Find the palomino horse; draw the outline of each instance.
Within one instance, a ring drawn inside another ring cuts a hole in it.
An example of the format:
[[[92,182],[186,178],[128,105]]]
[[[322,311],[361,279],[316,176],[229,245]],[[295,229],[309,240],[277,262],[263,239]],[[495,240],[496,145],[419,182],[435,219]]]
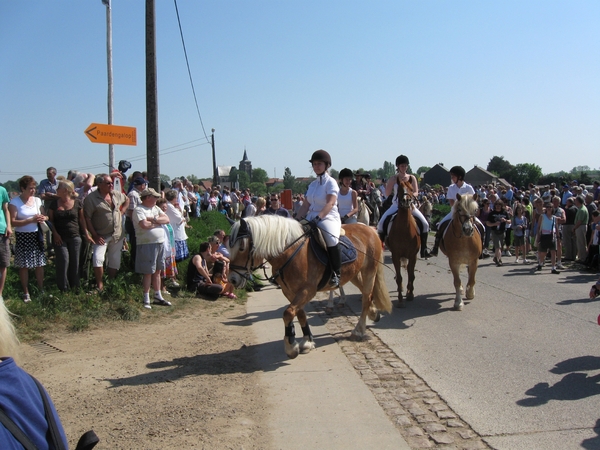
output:
[[[295,358],[299,353],[307,353],[315,347],[308,323],[304,307],[315,295],[326,268],[316,257],[308,242],[309,237],[300,223],[294,220],[273,215],[263,215],[243,219],[232,226],[230,237],[230,281],[237,287],[242,287],[255,269],[266,260],[272,266],[272,278],[281,288],[283,293],[290,303],[283,315],[285,329],[284,344],[286,354],[291,358]],[[352,335],[357,338],[363,338],[366,331],[366,322],[367,314],[373,321],[379,318],[377,309],[390,312],[392,307],[391,302],[384,278],[383,254],[378,235],[372,228],[357,224],[342,225],[345,233],[357,250],[356,260],[342,265],[340,285],[351,282],[362,291],[362,313]],[[296,341],[293,320],[296,315],[303,331],[303,339],[300,344]],[[327,291],[332,289],[326,286],[320,290]]]
[[[475,292],[474,287],[476,282],[475,277],[478,265],[478,261],[482,251],[482,245],[481,238],[475,224],[475,218],[478,212],[477,195],[463,195],[457,194],[457,199],[452,207],[453,215],[444,235],[440,247],[443,253],[448,257],[449,263],[454,279],[454,284],[456,291],[454,309],[460,311],[464,305],[462,297],[463,289],[459,271],[463,265],[467,265],[468,277],[466,296],[469,300],[474,298]]]
[[[358,201],[358,205],[359,209],[357,213],[357,219],[358,223],[361,223],[366,225],[370,225],[370,214],[369,209],[364,199],[359,198]]]
[[[407,182],[400,182],[398,186],[397,196],[398,200],[398,211],[396,216],[390,224],[388,228],[386,243],[391,252],[392,258],[396,272],[396,278],[398,293],[398,307],[405,307],[406,305],[403,296],[403,282],[401,269],[406,268],[408,279],[406,294],[406,300],[411,301],[414,299],[414,289],[415,269],[417,258],[421,246],[420,231],[411,211],[411,207],[414,197],[411,184]]]

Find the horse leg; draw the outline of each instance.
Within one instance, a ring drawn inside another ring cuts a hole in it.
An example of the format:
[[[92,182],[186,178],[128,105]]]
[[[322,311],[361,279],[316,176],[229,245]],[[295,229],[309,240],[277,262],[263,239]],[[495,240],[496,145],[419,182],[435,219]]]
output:
[[[338,307],[341,308],[345,306],[346,299],[345,292],[342,286],[340,286],[340,298],[338,303]]]
[[[413,255],[409,260],[407,265],[408,279],[406,295],[406,301],[414,301],[414,283],[415,277],[416,255]]]
[[[466,299],[471,300],[475,297],[475,292],[474,287],[476,282],[475,277],[476,272],[478,264],[478,260],[474,260],[468,266],[468,280],[466,290]]]
[[[455,265],[457,266],[452,265],[451,268],[453,274],[454,280],[454,285],[456,294],[455,297],[455,301],[453,309],[457,311],[461,311],[464,305],[462,297],[462,290],[463,292],[462,283],[460,277],[460,265]]]
[[[286,353],[289,358],[293,359],[297,357],[300,351],[299,345],[295,338],[295,330],[293,321],[296,314],[295,309],[291,304],[284,312],[283,317],[285,330],[284,341],[284,348]]]
[[[356,326],[350,335],[357,339],[363,339],[366,332],[366,320],[368,317],[375,322],[379,321],[380,317],[379,311],[375,307],[372,300],[372,294],[375,282],[375,273],[369,274],[365,276],[363,280],[362,299],[362,308],[361,315]]]
[[[330,290],[329,293],[328,303],[327,304],[325,310],[326,314],[330,314],[333,312],[334,304],[334,290]]]
[[[303,338],[299,345],[300,353],[303,354],[309,353],[313,349],[315,349],[315,344],[313,338],[307,319],[304,309],[297,310],[297,317],[300,323],[303,334]]]
[[[406,304],[403,295],[403,289],[402,268],[402,264],[400,260],[393,260],[396,272],[396,279],[398,295],[398,302],[397,307],[401,308],[405,308]]]

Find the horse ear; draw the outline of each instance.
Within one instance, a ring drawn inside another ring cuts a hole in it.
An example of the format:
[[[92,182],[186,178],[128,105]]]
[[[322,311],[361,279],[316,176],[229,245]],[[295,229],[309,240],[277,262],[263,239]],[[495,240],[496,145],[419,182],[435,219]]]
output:
[[[459,201],[461,200],[461,196],[460,193],[457,193],[456,196],[456,200]]]
[[[249,228],[246,220],[245,219],[241,219],[240,221],[240,225],[238,233],[238,237],[244,237],[248,235],[249,235]]]

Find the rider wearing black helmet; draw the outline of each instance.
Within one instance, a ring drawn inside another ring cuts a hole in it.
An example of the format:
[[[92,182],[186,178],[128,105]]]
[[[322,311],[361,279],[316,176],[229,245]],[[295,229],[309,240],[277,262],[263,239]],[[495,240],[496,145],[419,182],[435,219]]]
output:
[[[409,182],[412,188],[413,195],[417,195],[419,191],[418,184],[415,176],[407,173],[409,162],[408,156],[403,155],[399,155],[396,160],[397,173],[388,179],[386,186],[386,197],[393,194],[394,196],[392,205],[383,215],[380,219],[377,226],[377,230],[383,242],[385,235],[384,224],[387,217],[398,211],[397,184],[404,182]],[[429,225],[426,219],[417,207],[411,206],[411,213],[420,225],[419,227],[420,231],[421,245],[420,254],[422,258],[426,258],[426,247],[429,230]]]
[[[448,189],[446,197],[451,207],[456,200],[456,195],[459,194],[463,195],[467,194],[474,195],[475,191],[473,187],[464,181],[466,173],[463,167],[459,166],[453,166],[450,170],[450,174],[452,182]],[[452,216],[452,210],[438,223],[438,229],[436,233],[434,245],[430,253],[431,256],[437,256],[440,241],[444,231],[448,224]],[[479,230],[485,230],[483,225],[477,218],[476,220]]]
[[[342,218],[342,223],[345,224],[357,223],[358,203],[357,192],[350,187],[353,179],[353,174],[351,170],[347,168],[343,168],[340,172],[338,177],[339,179],[340,190],[338,195],[337,204],[339,213]]]
[[[309,161],[317,177],[309,186],[303,203],[297,215],[298,220],[304,218],[315,223],[322,231],[323,237],[326,243],[332,275],[330,281],[330,287],[336,287],[340,285],[341,269],[341,256],[339,248],[339,239],[341,227],[341,222],[337,207],[339,188],[337,183],[326,170],[331,166],[331,156],[324,150],[316,150]]]

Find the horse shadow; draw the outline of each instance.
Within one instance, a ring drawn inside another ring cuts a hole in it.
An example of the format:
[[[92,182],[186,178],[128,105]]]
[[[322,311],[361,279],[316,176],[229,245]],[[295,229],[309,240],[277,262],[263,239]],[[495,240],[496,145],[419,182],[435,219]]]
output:
[[[392,298],[393,309],[392,313],[383,315],[380,321],[375,325],[377,328],[400,329],[408,329],[412,327],[417,319],[444,313],[448,311],[453,311],[454,299],[454,293],[450,294],[446,293],[416,295],[412,302],[406,302],[407,308],[398,308],[397,291],[389,291]],[[353,314],[359,315],[362,305],[361,294],[347,294],[346,307],[350,308]],[[469,304],[471,300],[465,300],[465,306]],[[414,307],[414,303],[418,303],[418,307]],[[443,305],[448,302],[448,306]],[[369,327],[374,325],[367,325]]]
[[[277,340],[253,345],[242,344],[239,348],[221,352],[200,354],[166,360],[153,361],[146,364],[147,372],[137,374],[129,377],[113,378],[106,378],[102,380],[110,383],[109,388],[116,388],[124,386],[131,386],[150,385],[167,382],[176,382],[187,377],[206,375],[243,374],[258,372],[270,372],[289,364],[289,359],[282,350],[282,340]],[[283,309],[279,308],[278,310],[245,314],[223,323],[229,326],[248,326],[258,321],[269,320],[281,317]],[[324,346],[329,343],[328,336],[314,335],[316,346]]]
[[[585,371],[600,370],[600,357],[596,356],[582,356],[563,361],[558,363],[549,371],[556,374],[566,374],[560,381],[552,385],[546,382],[540,382],[525,392],[529,397],[524,398],[516,402],[519,406],[530,407],[540,406],[548,403],[552,400],[560,400],[564,401],[573,400],[578,400],[596,395],[600,395],[600,375],[589,376]]]

